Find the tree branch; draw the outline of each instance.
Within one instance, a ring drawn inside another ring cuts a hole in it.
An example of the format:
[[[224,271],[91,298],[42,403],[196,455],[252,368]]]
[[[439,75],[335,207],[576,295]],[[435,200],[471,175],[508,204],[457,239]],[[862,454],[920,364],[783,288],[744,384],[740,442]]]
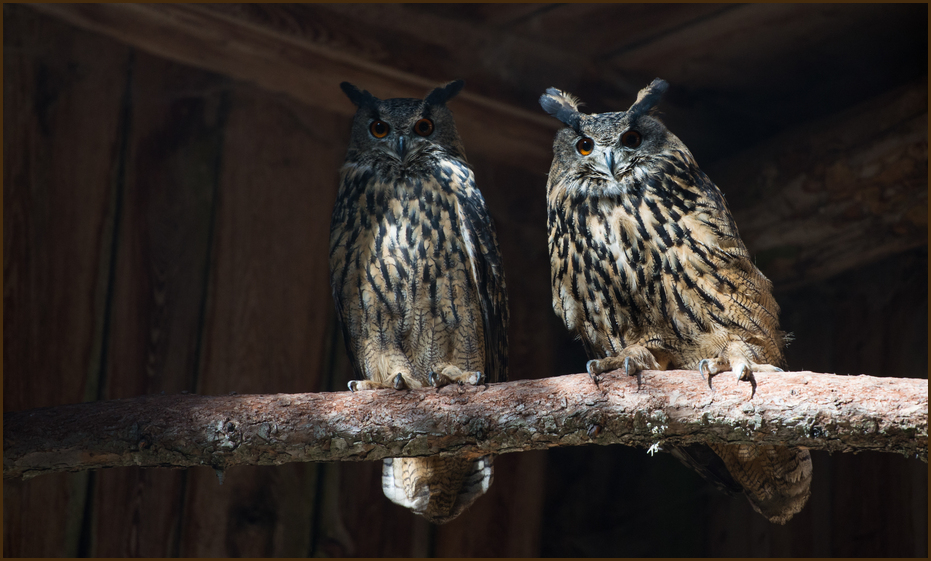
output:
[[[928,380],[809,373],[756,373],[760,388],[751,402],[749,384],[737,384],[731,373],[716,376],[712,393],[696,371],[646,371],[642,390],[637,391],[636,381],[617,373],[604,374],[598,387],[584,374],[470,387],[449,386],[442,389],[227,396],[167,395],[86,403],[4,414],[4,479],[116,466],[181,467],[208,465],[220,469],[236,465],[274,465],[299,461],[356,461],[408,456],[503,453],[588,444],[669,445],[711,441],[791,445],[835,452],[884,451],[927,460]]]

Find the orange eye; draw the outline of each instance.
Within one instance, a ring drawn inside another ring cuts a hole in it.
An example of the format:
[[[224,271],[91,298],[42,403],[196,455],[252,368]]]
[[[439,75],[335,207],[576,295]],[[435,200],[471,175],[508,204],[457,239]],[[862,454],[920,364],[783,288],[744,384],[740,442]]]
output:
[[[621,135],[621,142],[625,147],[632,148],[638,148],[642,141],[642,137],[640,133],[634,130],[629,130]]]
[[[388,133],[390,129],[389,125],[381,120],[376,120],[371,123],[370,127],[370,131],[373,136],[377,138],[384,138]]]
[[[577,142],[576,147],[579,153],[584,156],[591,154],[594,148],[594,144],[593,140],[587,137],[583,137]]]
[[[425,137],[429,135],[433,132],[434,128],[433,122],[430,119],[424,118],[416,122],[413,128],[416,133],[421,136]]]

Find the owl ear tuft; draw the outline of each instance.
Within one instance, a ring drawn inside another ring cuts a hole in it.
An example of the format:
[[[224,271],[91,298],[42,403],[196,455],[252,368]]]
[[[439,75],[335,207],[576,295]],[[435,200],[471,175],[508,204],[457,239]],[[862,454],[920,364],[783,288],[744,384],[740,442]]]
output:
[[[636,100],[627,112],[632,118],[646,113],[655,107],[659,102],[661,98],[668,88],[668,83],[662,79],[656,78],[646,87],[641,89]]]
[[[353,103],[358,107],[362,107],[363,105],[374,104],[378,99],[366,90],[361,90],[349,82],[341,82],[340,87]]]
[[[545,94],[540,97],[539,102],[544,110],[578,132],[582,115],[578,110],[578,106],[582,104],[579,99],[568,93],[551,87],[547,89]]]
[[[443,105],[458,94],[463,89],[465,82],[461,78],[450,82],[443,86],[437,87],[429,93],[425,99],[425,103],[428,105]]]

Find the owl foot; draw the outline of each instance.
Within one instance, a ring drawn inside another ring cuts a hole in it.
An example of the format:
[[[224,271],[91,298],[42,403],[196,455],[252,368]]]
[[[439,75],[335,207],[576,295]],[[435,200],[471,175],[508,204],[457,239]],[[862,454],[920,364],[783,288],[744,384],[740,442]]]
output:
[[[700,373],[708,382],[709,387],[713,392],[712,380],[713,376],[726,371],[732,371],[737,374],[738,381],[746,381],[750,382],[752,390],[750,399],[754,398],[757,387],[757,382],[753,373],[754,371],[761,372],[784,372],[781,368],[768,364],[757,364],[746,361],[741,361],[731,364],[728,360],[720,358],[704,359],[699,362],[698,369]]]
[[[475,385],[480,385],[484,383],[485,378],[483,373],[479,371],[464,371],[455,366],[446,364],[442,368],[436,367],[441,372],[431,371],[428,376],[428,381],[432,387],[440,388],[453,383]]]
[[[662,369],[652,352],[642,345],[632,345],[622,350],[618,356],[592,360],[587,363],[586,368],[593,381],[597,386],[598,380],[597,375],[604,372],[623,368],[626,376],[636,376],[638,383],[638,392],[642,386],[641,370],[658,370]]]
[[[348,383],[348,387],[351,392],[380,389],[392,388],[398,390],[410,389],[410,388],[403,376],[400,372],[387,383],[379,383],[372,380],[353,380]]]
[[[632,361],[630,356],[623,357],[623,363],[617,364],[621,357],[608,357],[604,359],[591,360],[587,362],[586,369],[590,377],[597,387],[599,381],[597,375],[604,372],[615,370],[623,367],[624,371],[627,376],[636,376],[639,391],[642,385],[642,381],[641,368],[636,361]]]

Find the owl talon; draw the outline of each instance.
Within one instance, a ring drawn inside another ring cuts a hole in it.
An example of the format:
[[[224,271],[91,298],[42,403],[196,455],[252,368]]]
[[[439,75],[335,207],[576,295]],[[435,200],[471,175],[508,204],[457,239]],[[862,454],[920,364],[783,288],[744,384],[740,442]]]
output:
[[[635,367],[635,372],[632,374],[630,371],[630,365],[631,359],[629,356],[625,358],[624,365],[625,373],[628,377],[631,376],[636,376],[637,381],[638,385],[638,392],[640,391],[642,384],[642,377],[640,369]]]
[[[751,367],[747,363],[742,363],[734,370],[738,377],[738,381],[750,381],[752,389],[751,400],[754,396],[757,387],[757,383]]]
[[[394,378],[393,382],[393,386],[396,390],[400,390],[409,389],[403,377],[402,373],[398,373]]]
[[[714,375],[711,372],[708,359],[702,359],[698,365],[698,369],[703,378],[707,379],[708,385],[712,392],[714,391],[712,384],[712,379]]]
[[[438,374],[434,371],[430,371],[428,375],[428,381],[430,385],[436,388],[438,388],[438,384],[439,380]]]
[[[592,381],[595,385],[597,387],[599,383],[598,374],[601,371],[598,371],[598,360],[594,359],[590,360],[586,363],[586,369]]]
[[[351,392],[354,393],[357,391],[358,380],[352,380],[348,382],[348,387]]]

